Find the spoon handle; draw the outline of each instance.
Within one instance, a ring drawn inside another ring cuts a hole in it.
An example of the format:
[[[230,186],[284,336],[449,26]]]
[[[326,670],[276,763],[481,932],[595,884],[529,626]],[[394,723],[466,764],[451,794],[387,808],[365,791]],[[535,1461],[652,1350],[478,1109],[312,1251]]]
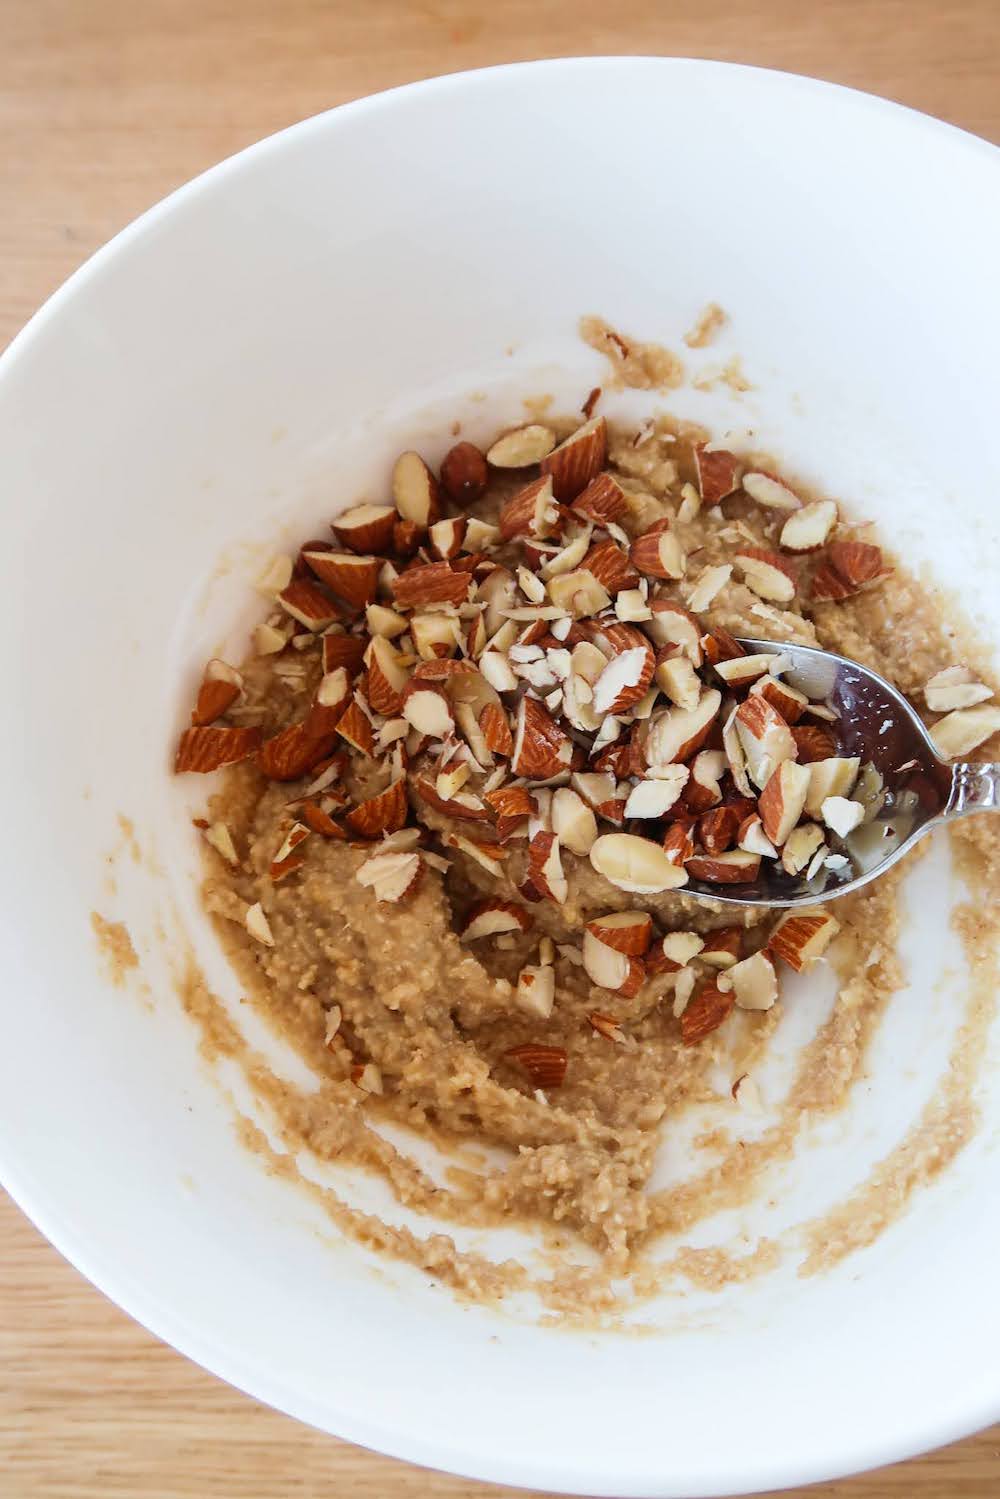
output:
[[[952,766],[951,787],[946,806],[941,814],[942,818],[960,818],[976,812],[1000,809],[1000,764],[990,763],[963,763]]]

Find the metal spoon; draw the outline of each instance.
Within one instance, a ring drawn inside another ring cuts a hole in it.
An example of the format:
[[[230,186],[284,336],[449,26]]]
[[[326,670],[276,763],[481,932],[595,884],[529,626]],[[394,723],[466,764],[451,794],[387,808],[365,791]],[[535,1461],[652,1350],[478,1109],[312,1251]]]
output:
[[[918,838],[945,822],[983,811],[1000,810],[1000,764],[947,763],[939,757],[924,725],[906,699],[883,677],[841,656],[810,647],[742,637],[740,642],[748,652],[778,652],[792,662],[781,678],[815,701],[825,702],[835,715],[839,755],[861,758],[861,779],[852,796],[869,804],[869,818],[843,840],[832,840],[831,849],[847,860],[841,868],[821,867],[813,878],[786,875],[779,862],[764,859],[756,882],[737,885],[723,885],[691,879],[683,892],[731,905],[765,905],[777,908],[823,903],[861,888],[891,868]]]

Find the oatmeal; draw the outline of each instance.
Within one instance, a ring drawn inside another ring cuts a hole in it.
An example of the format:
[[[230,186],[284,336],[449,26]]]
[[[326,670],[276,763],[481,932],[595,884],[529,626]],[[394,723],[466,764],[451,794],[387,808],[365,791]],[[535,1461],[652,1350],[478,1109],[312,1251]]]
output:
[[[296,558],[277,559],[260,586],[274,599],[243,664],[208,663],[176,769],[225,772],[200,825],[212,865],[204,896],[251,1000],[294,1045],[320,1081],[314,1093],[293,1089],[247,1052],[218,1004],[193,974],[186,997],[216,1048],[241,1056],[286,1148],[376,1172],[399,1203],[458,1226],[526,1222],[550,1237],[567,1234],[597,1253],[597,1268],[562,1268],[545,1289],[552,1307],[612,1299],[611,1278],[631,1274],[637,1288],[674,1273],[703,1286],[766,1272],[780,1252],[766,1239],[743,1257],[681,1245],[654,1275],[646,1254],[654,1242],[748,1199],[769,1168],[792,1152],[803,1121],[843,1106],[881,1011],[902,980],[895,949],[897,871],[827,909],[822,891],[841,877],[844,838],[870,815],[861,760],[842,753],[835,717],[783,680],[782,641],[826,646],[875,666],[916,697],[966,755],[1000,728],[989,685],[953,654],[926,596],[832,500],[808,495],[765,462],[727,452],[694,427],[659,418],[638,432],[609,430],[592,391],[585,424],[568,432],[541,418],[498,436],[486,452],[459,441],[435,473],[412,451],[395,463],[392,503],[358,505],[333,521],[333,540],[307,541]],[[805,1052],[778,1120],[753,1142],[713,1141],[720,1158],[683,1186],[649,1187],[664,1128],[694,1105],[718,1098],[710,1071],[727,1067],[738,1106],[752,1106],[754,1064],[782,1019],[782,979],[828,955],[848,976],[832,1015]],[[809,1268],[876,1235],[881,1221],[968,1138],[974,1118],[964,1052],[946,1090],[885,1172],[892,1185],[810,1232]],[[476,1294],[499,1294],[526,1284],[526,1270],[459,1253],[449,1237],[388,1227],[311,1183],[340,1228]],[[693,897],[755,880],[762,866],[815,881],[816,905],[781,916]],[[447,1150],[483,1144],[501,1153],[502,1164],[454,1164],[442,1184],[379,1130],[383,1121],[426,1135]],[[676,384],[673,356],[591,329],[628,384]],[[966,839],[971,878],[996,882],[987,840]],[[965,921],[967,943],[985,962],[991,935]],[[737,636],[776,642],[773,650],[747,652]],[[984,1005],[969,1022],[981,1041]]]

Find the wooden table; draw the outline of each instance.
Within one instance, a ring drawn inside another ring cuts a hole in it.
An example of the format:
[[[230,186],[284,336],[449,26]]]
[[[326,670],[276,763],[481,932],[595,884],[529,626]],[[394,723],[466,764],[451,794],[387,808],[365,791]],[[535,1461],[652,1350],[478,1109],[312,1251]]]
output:
[[[699,0],[360,0],[0,0],[0,348],[71,270],[134,216],[193,174],[275,129],[356,96],[432,74],[505,61],[578,53],[669,53],[739,60],[816,75],[887,95],[1000,142],[1000,4],[988,0]],[[335,1495],[469,1499],[499,1491],[406,1467],[314,1433],[234,1392],[146,1334],[77,1276],[7,1201],[0,1201],[0,1496],[4,1499],[196,1496],[200,1499]],[[902,1499],[902,1495],[970,1499],[1000,1492],[1000,1427],[937,1454],[876,1474],[808,1491],[844,1499]]]

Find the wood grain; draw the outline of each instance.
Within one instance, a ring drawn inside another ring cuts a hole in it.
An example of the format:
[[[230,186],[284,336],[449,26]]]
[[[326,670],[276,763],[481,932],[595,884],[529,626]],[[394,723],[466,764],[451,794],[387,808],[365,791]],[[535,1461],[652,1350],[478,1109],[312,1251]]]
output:
[[[812,74],[883,94],[1000,141],[1000,5],[990,0],[823,0],[613,0],[505,0],[494,4],[439,0],[103,0],[0,0],[0,348],[36,307],[84,258],[133,217],[198,171],[277,128],[353,97],[435,73],[535,57],[588,53],[670,53],[738,60]],[[348,1494],[361,1499],[482,1499],[500,1491],[408,1468],[310,1431],[236,1393],[149,1336],[90,1287],[48,1246],[8,1201],[0,1201],[0,1496],[20,1499],[117,1499],[145,1496],[251,1499]],[[827,1499],[985,1499],[1000,1492],[1000,1427],[939,1453],[872,1475],[808,1490]]]

